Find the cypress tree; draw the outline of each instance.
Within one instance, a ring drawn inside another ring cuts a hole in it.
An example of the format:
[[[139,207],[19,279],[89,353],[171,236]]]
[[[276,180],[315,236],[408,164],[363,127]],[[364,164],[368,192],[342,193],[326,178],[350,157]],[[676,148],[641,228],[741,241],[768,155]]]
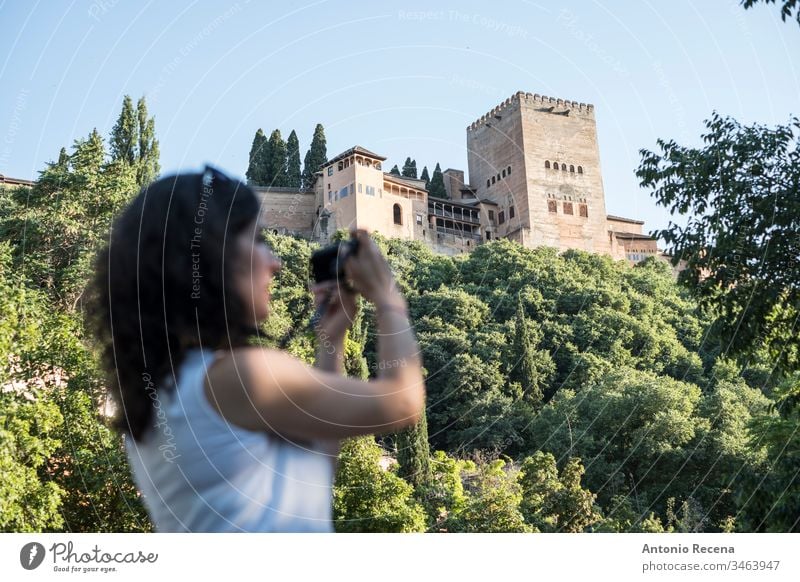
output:
[[[518,299],[513,346],[513,355],[517,360],[512,368],[510,376],[510,380],[520,382],[525,397],[536,404],[541,404],[544,396],[541,390],[539,374],[537,363],[537,353],[533,345],[522,301]]]
[[[319,171],[327,161],[327,154],[325,133],[322,124],[317,124],[309,149],[304,158],[304,165],[302,179],[302,187],[308,188],[312,188],[314,184],[314,176],[315,172]]]
[[[420,177],[420,179],[424,180],[425,182],[425,186],[426,190],[430,190],[430,177],[428,171],[427,166],[425,166]]]
[[[437,163],[431,178],[429,193],[432,196],[442,198],[448,198],[444,183],[443,176],[439,163]]]
[[[287,159],[286,163],[287,171],[287,186],[297,188],[301,188],[301,162],[299,145],[299,141],[296,133],[293,129],[287,141]]]
[[[254,137],[249,155],[249,161],[246,176],[247,180],[254,185],[261,186],[265,185],[263,177],[263,161],[262,157],[267,144],[267,139],[262,129],[260,127],[256,132]]]
[[[123,161],[132,166],[136,164],[138,156],[139,138],[138,134],[139,124],[132,100],[129,95],[125,95],[121,112],[112,130],[110,141],[110,152],[112,161]]]
[[[390,174],[398,176],[401,176],[401,174],[399,170],[397,165],[395,164],[390,171]]]
[[[141,187],[157,178],[160,172],[160,165],[159,160],[160,154],[158,141],[155,139],[154,118],[148,117],[148,113],[145,98],[141,97],[137,103],[138,125],[138,150],[137,169],[136,173],[138,186]]]
[[[421,486],[429,484],[432,478],[432,474],[430,462],[430,450],[428,439],[427,419],[424,410],[420,421],[415,425],[397,433],[397,459],[399,467],[398,474],[417,489]]]
[[[271,134],[268,144],[268,149],[264,167],[265,181],[267,186],[278,187],[286,187],[288,182],[286,163],[286,145],[281,136],[280,129],[275,129]]]
[[[417,178],[416,167],[415,162],[412,162],[411,158],[407,157],[402,170],[402,177]]]

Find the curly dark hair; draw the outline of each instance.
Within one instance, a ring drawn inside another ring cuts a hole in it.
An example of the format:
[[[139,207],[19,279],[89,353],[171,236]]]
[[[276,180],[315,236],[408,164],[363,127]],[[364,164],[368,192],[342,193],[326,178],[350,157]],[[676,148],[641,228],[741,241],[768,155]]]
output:
[[[152,422],[155,404],[147,389],[173,389],[176,372],[188,349],[195,347],[218,349],[246,345],[258,330],[247,319],[247,308],[234,287],[232,274],[239,258],[234,256],[236,236],[256,220],[259,210],[258,198],[249,187],[207,166],[204,172],[178,174],[162,178],[144,187],[112,225],[109,244],[98,254],[86,312],[88,326],[101,346],[103,367],[118,410],[113,426],[139,441]]]

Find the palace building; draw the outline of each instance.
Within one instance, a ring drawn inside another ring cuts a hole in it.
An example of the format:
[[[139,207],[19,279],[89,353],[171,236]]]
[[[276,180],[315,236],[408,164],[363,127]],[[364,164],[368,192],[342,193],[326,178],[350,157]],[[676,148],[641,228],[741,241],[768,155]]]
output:
[[[666,259],[657,247],[657,240],[642,232],[643,221],[606,214],[606,209],[593,105],[518,92],[466,127],[468,181],[463,170],[447,169],[442,173],[448,198],[430,197],[423,180],[401,177],[384,171],[385,157],[357,145],[330,159],[317,174],[313,189],[253,187],[262,199],[262,213],[276,233],[297,235],[326,244],[338,228],[364,227],[388,237],[423,241],[435,251],[448,254],[467,252],[493,239],[506,238],[528,247],[547,245],[562,250],[575,248],[627,260],[633,264],[649,256]]]

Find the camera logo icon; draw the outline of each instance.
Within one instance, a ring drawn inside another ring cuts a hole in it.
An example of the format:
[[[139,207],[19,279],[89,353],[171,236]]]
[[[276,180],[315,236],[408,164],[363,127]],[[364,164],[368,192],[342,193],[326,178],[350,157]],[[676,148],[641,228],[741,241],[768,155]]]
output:
[[[27,570],[33,570],[40,566],[45,557],[45,549],[43,545],[37,542],[30,542],[23,546],[20,552],[20,562],[23,568]]]

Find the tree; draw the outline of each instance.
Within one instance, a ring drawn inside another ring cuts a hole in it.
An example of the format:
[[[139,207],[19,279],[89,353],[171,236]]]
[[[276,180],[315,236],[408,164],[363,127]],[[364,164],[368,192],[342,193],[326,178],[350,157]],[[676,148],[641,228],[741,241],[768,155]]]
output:
[[[11,197],[12,212],[0,215],[0,236],[12,242],[15,265],[28,282],[45,291],[61,306],[72,308],[81,295],[90,272],[93,253],[103,241],[115,213],[137,190],[135,169],[123,161],[106,162],[103,138],[94,130],[87,138],[74,141],[72,154],[66,157],[62,149],[58,162],[50,163],[40,174],[40,178],[30,191],[14,191]]]
[[[305,188],[313,188],[315,179],[314,174],[321,169],[327,161],[326,139],[323,126],[317,123],[310,146],[306,154],[304,161],[302,185]]]
[[[269,139],[264,166],[264,177],[266,186],[277,187],[285,187],[288,183],[287,166],[286,168],[287,156],[287,152],[286,145],[281,136],[280,130],[275,129],[271,134]]]
[[[559,478],[555,457],[551,454],[538,451],[532,456],[526,457],[522,464],[518,479],[522,487],[523,497],[520,508],[526,522],[541,532],[579,533],[584,531],[601,520],[599,509],[594,503],[595,495],[581,486],[581,477],[584,473],[583,466],[579,458],[569,458]]]
[[[439,163],[436,164],[431,180],[429,191],[429,195],[440,198],[448,198],[444,183],[443,176]]]
[[[800,122],[796,117],[788,125],[771,128],[757,125],[743,126],[733,119],[715,114],[705,124],[704,147],[692,148],[659,139],[660,153],[641,150],[642,161],[636,173],[642,186],[650,188],[658,203],[681,215],[691,214],[686,226],[670,223],[669,227],[655,233],[668,243],[674,264],[682,258],[688,266],[681,274],[681,281],[694,289],[702,306],[717,319],[716,333],[722,352],[742,356],[765,344],[783,370],[791,370],[799,364],[800,336],[796,326],[800,312],[800,237],[800,201],[796,194],[800,189]]]
[[[250,149],[248,168],[246,173],[246,177],[250,183],[259,186],[267,185],[264,179],[264,161],[268,147],[267,138],[260,127],[256,132]]]
[[[506,468],[506,461],[499,459],[490,462],[486,461],[478,462],[476,472],[467,478],[468,482],[467,489],[469,493],[464,508],[458,518],[458,531],[490,533],[502,532],[511,533],[520,533],[533,531],[526,523],[520,509],[523,496],[522,488],[517,479],[518,471],[512,467]]]
[[[742,531],[755,532],[800,532],[800,492],[797,487],[798,471],[800,464],[800,373],[794,373],[775,389],[775,400],[768,411],[750,420],[750,438],[746,445],[751,448],[766,448],[766,458],[763,462],[763,471],[759,474],[750,475],[748,485],[738,488],[737,495],[740,509],[737,518],[741,520],[739,526]]]
[[[556,371],[552,360],[546,351],[536,351],[531,332],[526,318],[522,301],[518,300],[516,320],[512,353],[516,359],[510,371],[510,380],[520,382],[524,395],[536,408],[540,408],[543,403],[544,394],[543,390],[551,375]]]
[[[287,141],[287,186],[294,188],[301,188],[301,164],[299,142],[296,132],[293,129]]]
[[[787,18],[792,18],[793,14],[792,14],[797,8],[797,12],[794,17],[800,25],[800,9],[798,9],[798,0],[780,0],[784,3],[781,8],[781,19],[785,22]],[[742,5],[746,10],[752,7],[757,3],[762,1],[767,4],[777,3],[777,0],[741,0]]]
[[[136,178],[138,186],[141,187],[149,183],[157,178],[160,172],[160,164],[159,160],[160,156],[159,143],[155,136],[154,117],[148,117],[148,113],[145,98],[141,97],[138,101],[137,106],[139,147],[137,161]]]
[[[413,162],[409,156],[407,158],[404,165],[402,171],[402,177],[417,178],[416,164],[414,160]]]
[[[399,170],[397,165],[396,164],[391,168],[390,173],[390,174],[398,176],[401,176],[400,170]]]
[[[399,467],[398,474],[416,489],[428,484],[432,478],[426,414],[423,412],[421,420],[417,424],[402,431],[397,434],[397,459]]]
[[[420,179],[425,181],[425,186],[426,190],[430,190],[430,177],[428,171],[427,166],[425,166],[422,171],[420,178]]]
[[[138,138],[139,124],[134,108],[132,100],[129,95],[125,95],[122,110],[114,127],[110,138],[111,160],[117,160],[124,161],[132,166],[136,164],[138,159],[139,137]]]
[[[334,493],[334,521],[337,532],[421,532],[425,530],[425,516],[422,506],[413,498],[413,488],[391,470],[383,470],[380,466],[381,449],[370,435],[345,440],[340,453]]]

